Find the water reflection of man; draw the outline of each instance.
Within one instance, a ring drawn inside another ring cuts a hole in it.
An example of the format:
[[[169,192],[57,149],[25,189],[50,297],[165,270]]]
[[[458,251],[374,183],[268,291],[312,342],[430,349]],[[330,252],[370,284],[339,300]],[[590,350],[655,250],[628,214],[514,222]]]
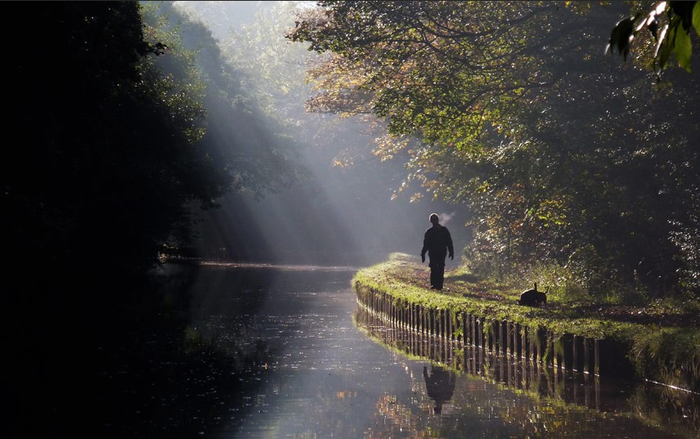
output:
[[[431,289],[442,290],[444,279],[445,261],[448,251],[450,259],[454,259],[454,253],[453,244],[450,233],[447,228],[439,224],[439,217],[435,212],[428,217],[433,226],[425,231],[423,246],[421,253],[421,260],[425,263],[425,254],[428,253],[429,257],[429,264],[431,271],[430,277]]]
[[[431,372],[429,376],[427,366],[424,366],[423,372],[423,376],[425,380],[428,396],[435,400],[434,414],[441,414],[443,404],[452,398],[455,385],[456,376],[454,373],[435,365],[431,365]]]

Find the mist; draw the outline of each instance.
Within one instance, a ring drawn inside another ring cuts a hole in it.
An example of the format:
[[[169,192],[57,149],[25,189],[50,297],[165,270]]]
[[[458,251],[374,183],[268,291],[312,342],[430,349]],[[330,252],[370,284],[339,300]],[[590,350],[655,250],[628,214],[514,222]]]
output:
[[[199,221],[195,253],[205,259],[269,263],[361,266],[379,262],[395,251],[419,255],[430,212],[438,212],[443,225],[449,224],[457,248],[463,247],[469,237],[464,225],[468,218],[465,208],[434,200],[428,193],[417,201],[411,197],[422,188],[404,184],[403,191],[395,197],[406,173],[401,157],[384,162],[370,153],[376,134],[368,131],[366,122],[357,118],[342,118],[333,114],[314,114],[305,111],[304,104],[313,91],[304,81],[304,70],[312,56],[303,46],[284,39],[284,30],[293,25],[292,5],[286,2],[175,2],[176,7],[203,22],[218,42],[224,54],[246,79],[248,98],[267,110],[265,115],[282,122],[281,136],[287,140],[283,146],[299,169],[296,180],[292,185],[260,195],[242,191],[231,193],[219,201],[222,208],[195,213]],[[281,63],[284,74],[281,79],[263,70],[263,65]],[[262,41],[251,42],[251,35],[267,32]],[[349,158],[352,163],[343,162],[339,157]],[[282,79],[290,82],[280,85]]]

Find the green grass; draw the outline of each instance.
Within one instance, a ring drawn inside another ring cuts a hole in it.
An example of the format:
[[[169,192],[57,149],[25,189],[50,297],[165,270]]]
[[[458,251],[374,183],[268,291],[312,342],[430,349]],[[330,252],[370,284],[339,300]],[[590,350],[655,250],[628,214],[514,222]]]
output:
[[[476,278],[462,269],[458,269],[446,275],[446,289],[440,292],[431,290],[420,284],[422,271],[426,277],[429,270],[419,265],[409,256],[394,253],[387,261],[359,271],[352,280],[356,291],[360,288],[369,288],[379,291],[385,291],[394,298],[438,309],[453,309],[487,317],[494,320],[506,320],[530,327],[545,327],[559,333],[568,333],[593,338],[604,338],[612,332],[635,331],[634,325],[623,322],[614,322],[594,318],[590,316],[576,315],[566,308],[534,308],[517,305],[520,292],[505,284]]]

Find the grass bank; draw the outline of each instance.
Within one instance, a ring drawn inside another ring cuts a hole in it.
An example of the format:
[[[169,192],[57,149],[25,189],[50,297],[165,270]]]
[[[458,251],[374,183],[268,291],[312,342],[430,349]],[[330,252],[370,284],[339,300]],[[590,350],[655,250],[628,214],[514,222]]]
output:
[[[573,335],[611,342],[617,354],[626,364],[621,369],[630,368],[635,378],[652,380],[694,391],[700,392],[700,331],[698,314],[671,307],[657,306],[640,307],[589,303],[562,302],[556,295],[549,296],[547,308],[534,308],[517,305],[518,294],[532,285],[514,285],[478,278],[462,267],[446,271],[445,288],[441,291],[429,290],[429,269],[416,258],[403,254],[393,254],[387,261],[358,271],[351,282],[358,297],[371,292],[381,292],[402,303],[410,303],[431,309],[449,309],[455,312],[465,312],[491,320],[507,321],[529,328],[539,328],[559,334]]]

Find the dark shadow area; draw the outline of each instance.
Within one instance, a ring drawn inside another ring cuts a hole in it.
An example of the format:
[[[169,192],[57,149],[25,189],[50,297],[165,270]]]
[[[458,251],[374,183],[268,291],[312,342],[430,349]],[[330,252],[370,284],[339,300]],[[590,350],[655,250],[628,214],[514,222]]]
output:
[[[451,281],[456,282],[475,283],[481,280],[481,278],[473,274],[469,273],[464,273],[466,274],[454,275],[450,275],[448,274],[447,278]]]
[[[166,270],[138,283],[108,283],[95,278],[91,289],[76,284],[74,289],[55,289],[56,295],[67,299],[18,304],[12,308],[18,313],[16,323],[23,322],[22,330],[14,333],[6,347],[14,354],[8,362],[10,369],[4,379],[5,396],[11,403],[9,422],[4,425],[13,433],[9,437],[70,437],[79,432],[88,436],[108,438],[191,438],[211,429],[222,431],[235,431],[248,407],[242,396],[255,392],[270,356],[266,343],[244,341],[245,333],[230,334],[234,349],[223,351],[191,328],[191,287],[199,279],[199,268],[169,265]],[[265,273],[249,270],[236,281],[220,285],[235,303],[236,313],[253,315],[266,300],[265,287],[268,278]],[[119,295],[134,295],[131,301],[119,300]]]

